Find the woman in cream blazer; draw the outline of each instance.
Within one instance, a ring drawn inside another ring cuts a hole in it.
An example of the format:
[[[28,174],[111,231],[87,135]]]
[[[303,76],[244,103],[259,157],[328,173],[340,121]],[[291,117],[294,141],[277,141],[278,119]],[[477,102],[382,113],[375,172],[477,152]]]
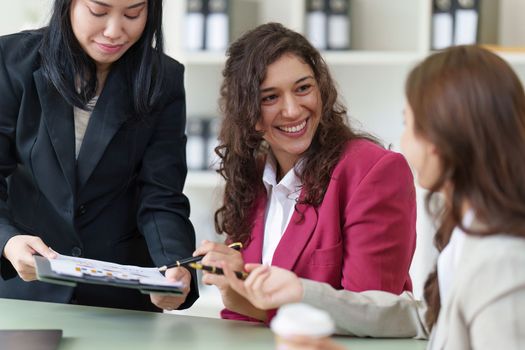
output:
[[[430,275],[425,285],[425,301],[417,301],[409,291],[399,295],[378,291],[352,292],[335,289],[325,284],[298,278],[290,272],[274,267],[246,265],[250,275],[244,283],[236,279],[227,263],[222,265],[232,287],[259,308],[274,308],[290,302],[304,302],[328,311],[337,323],[339,333],[361,336],[430,338],[428,349],[525,349],[525,212],[525,161],[525,94],[518,77],[502,59],[487,50],[472,46],[458,46],[432,55],[412,70],[406,84],[405,130],[402,137],[401,146],[421,186],[429,190],[427,205],[440,192],[440,209],[434,213],[440,223],[435,239],[439,254],[435,272]],[[339,349],[332,341],[314,341],[297,338],[297,348]]]

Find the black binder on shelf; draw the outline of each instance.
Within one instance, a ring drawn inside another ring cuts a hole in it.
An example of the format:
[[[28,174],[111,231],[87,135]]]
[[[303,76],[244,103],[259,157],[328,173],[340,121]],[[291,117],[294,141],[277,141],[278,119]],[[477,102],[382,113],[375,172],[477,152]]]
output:
[[[62,337],[63,331],[58,329],[24,329],[22,330],[0,330],[0,348],[3,350],[57,350]]]
[[[436,50],[445,48],[452,45],[454,41],[454,0],[433,0],[432,9],[432,18],[431,49]]]
[[[328,0],[327,13],[327,49],[332,50],[346,50],[350,48],[350,0]]]
[[[205,25],[205,33],[204,44],[206,50],[215,51],[225,51],[228,45],[229,31],[229,5],[228,0],[207,0],[207,7]]]
[[[75,287],[78,283],[96,284],[110,286],[136,289],[145,294],[155,293],[162,294],[174,294],[178,295],[182,294],[182,290],[181,286],[151,278],[152,273],[145,270],[154,271],[160,274],[156,268],[142,268],[135,266],[120,265],[96,260],[69,257],[60,255],[57,259],[50,260],[44,257],[35,255],[34,257],[38,281]],[[52,266],[52,264],[60,264],[63,266],[68,263],[66,270],[75,272],[58,272]]]
[[[313,46],[320,50],[324,50],[328,48],[327,41],[327,15],[326,0],[308,0],[306,6],[306,36],[307,38]]]
[[[205,0],[187,0],[187,8],[185,18],[185,46],[187,50],[191,51],[200,50],[204,50],[205,26]]]
[[[478,41],[479,24],[480,0],[455,0],[454,27],[454,45],[461,45],[476,44]]]

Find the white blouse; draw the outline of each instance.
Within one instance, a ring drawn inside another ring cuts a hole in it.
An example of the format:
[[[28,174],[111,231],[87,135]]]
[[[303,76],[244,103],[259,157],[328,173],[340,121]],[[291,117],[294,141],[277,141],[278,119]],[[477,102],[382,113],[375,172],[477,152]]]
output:
[[[293,168],[277,183],[277,164],[275,158],[269,154],[266,162],[262,180],[267,191],[268,199],[265,218],[264,237],[262,253],[262,264],[271,264],[272,259],[279,242],[289,223],[293,214],[295,205],[300,193],[302,185],[299,177],[297,177],[294,170],[297,166]]]

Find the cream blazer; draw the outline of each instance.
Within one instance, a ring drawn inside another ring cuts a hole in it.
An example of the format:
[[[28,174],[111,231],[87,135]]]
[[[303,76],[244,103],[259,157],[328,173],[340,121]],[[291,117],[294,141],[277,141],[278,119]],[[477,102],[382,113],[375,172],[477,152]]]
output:
[[[467,236],[449,299],[441,309],[437,322],[431,334],[428,349],[507,349],[525,349],[525,239],[500,234],[483,238]],[[424,323],[426,308],[425,302],[416,300],[409,291],[399,295],[378,291],[369,291],[358,293],[342,290],[336,290],[325,284],[302,279],[304,290],[303,302],[328,311],[334,319],[338,328],[336,333],[359,336],[382,337],[411,337],[425,340],[430,335]]]

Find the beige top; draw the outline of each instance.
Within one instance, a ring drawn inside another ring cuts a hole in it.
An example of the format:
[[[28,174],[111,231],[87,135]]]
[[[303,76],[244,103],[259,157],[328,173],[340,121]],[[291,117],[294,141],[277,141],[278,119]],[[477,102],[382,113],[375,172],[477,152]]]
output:
[[[525,239],[506,235],[496,235],[483,238],[467,236],[464,241],[462,254],[446,304],[442,308],[437,322],[430,337],[428,349],[504,349],[509,350],[525,348]],[[337,333],[377,337],[404,337],[427,338],[429,334],[424,324],[425,303],[414,299],[411,293],[406,292],[398,296],[393,294],[377,291],[370,291],[359,293],[334,289],[329,285],[306,280],[302,280],[304,288],[303,302],[327,310],[336,322]]]
[[[98,99],[98,96],[94,96],[88,103],[87,106],[87,110],[81,109],[75,106],[74,109],[75,140],[75,157],[78,158],[78,157],[83,140],[89,121],[92,112],[95,107],[96,103]]]

